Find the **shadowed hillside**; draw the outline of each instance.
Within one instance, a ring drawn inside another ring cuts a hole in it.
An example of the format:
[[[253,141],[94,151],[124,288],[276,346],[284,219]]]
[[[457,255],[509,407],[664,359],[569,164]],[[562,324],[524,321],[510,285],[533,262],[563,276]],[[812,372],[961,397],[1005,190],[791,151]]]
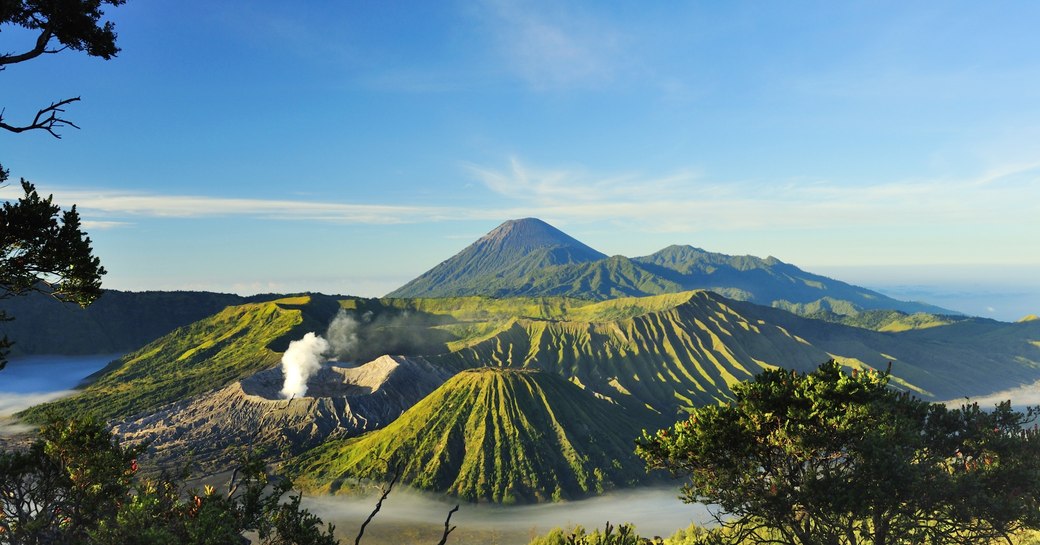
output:
[[[164,292],[132,292],[105,290],[99,299],[86,308],[60,302],[44,294],[36,293],[0,301],[0,307],[16,318],[9,322],[0,322],[0,335],[7,334],[15,344],[12,349],[12,356],[39,354],[105,354],[132,351],[176,329],[190,324],[220,311],[229,306],[267,299],[273,299],[278,296],[256,296],[247,298],[231,294],[180,291]]]

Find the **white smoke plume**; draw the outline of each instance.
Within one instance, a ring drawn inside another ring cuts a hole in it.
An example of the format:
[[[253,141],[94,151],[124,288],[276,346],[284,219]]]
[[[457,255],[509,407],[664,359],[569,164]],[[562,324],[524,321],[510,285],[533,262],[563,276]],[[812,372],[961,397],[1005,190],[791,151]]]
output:
[[[284,377],[284,384],[280,394],[285,398],[303,397],[307,390],[307,380],[320,369],[324,359],[324,354],[330,350],[330,344],[323,338],[310,331],[297,341],[291,341],[281,360]]]
[[[330,324],[326,333],[326,337],[330,345],[331,353],[336,357],[342,360],[348,360],[352,359],[359,345],[359,341],[358,332],[360,324],[353,316],[344,310],[340,310]]]

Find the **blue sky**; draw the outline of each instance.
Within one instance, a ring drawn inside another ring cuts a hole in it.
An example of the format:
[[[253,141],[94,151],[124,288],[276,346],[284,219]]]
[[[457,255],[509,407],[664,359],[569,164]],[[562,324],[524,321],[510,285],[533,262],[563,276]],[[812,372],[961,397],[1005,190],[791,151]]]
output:
[[[536,215],[607,254],[646,255],[674,242],[732,254],[772,255],[807,269],[871,286],[928,294],[975,284],[1016,295],[960,309],[1011,320],[1024,304],[1040,312],[1040,39],[1040,3],[659,2],[391,2],[135,1],[110,10],[123,52],[107,63],[71,51],[11,67],[0,75],[0,103],[13,123],[55,99],[81,95],[67,113],[82,129],[66,129],[60,141],[43,134],[0,134],[0,162],[64,204],[78,204],[107,269],[106,286],[121,289],[200,289],[243,292],[309,290],[379,296],[431,267],[506,219]],[[31,36],[3,28],[0,50],[17,51]]]

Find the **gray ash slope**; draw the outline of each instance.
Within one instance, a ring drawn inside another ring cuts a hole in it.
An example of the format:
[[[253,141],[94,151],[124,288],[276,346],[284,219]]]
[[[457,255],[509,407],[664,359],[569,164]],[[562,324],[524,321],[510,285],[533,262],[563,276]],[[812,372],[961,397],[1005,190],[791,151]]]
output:
[[[235,460],[238,448],[246,447],[279,455],[297,454],[328,439],[347,438],[385,426],[448,379],[454,373],[435,366],[420,358],[385,355],[358,367],[325,366],[308,380],[307,396],[288,400],[280,398],[283,376],[280,368],[267,369],[218,390],[165,406],[157,411],[116,424],[112,430],[129,442],[149,442],[150,461],[162,468],[189,458],[203,470],[219,471]]]

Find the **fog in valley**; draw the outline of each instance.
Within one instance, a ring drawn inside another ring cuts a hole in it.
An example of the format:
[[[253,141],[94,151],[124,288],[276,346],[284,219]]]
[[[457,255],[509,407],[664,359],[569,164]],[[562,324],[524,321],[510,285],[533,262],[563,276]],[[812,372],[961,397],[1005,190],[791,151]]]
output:
[[[72,356],[32,356],[13,358],[0,373],[0,434],[19,433],[27,430],[27,426],[12,422],[12,415],[31,406],[70,395],[78,384],[89,375],[99,370],[113,360],[119,358],[121,354],[108,354],[106,355]]]
[[[951,400],[947,402],[948,406],[956,407],[966,403],[978,403],[982,408],[987,409],[1003,401],[1011,400],[1014,409],[1020,411],[1025,411],[1026,407],[1040,405],[1040,380],[1035,383],[986,395],[957,400]]]
[[[460,510],[452,516],[451,524],[458,527],[449,537],[449,543],[461,545],[479,544],[522,545],[556,527],[570,528],[579,523],[588,529],[601,528],[607,521],[613,524],[634,523],[640,535],[665,537],[693,522],[706,523],[712,519],[705,506],[684,504],[678,498],[678,485],[617,491],[597,497],[578,501],[509,507],[492,505],[460,503]],[[380,511],[366,529],[362,543],[366,545],[396,545],[402,543],[437,543],[444,530],[444,522],[448,512],[455,504],[434,496],[396,487],[384,503]],[[352,542],[361,524],[371,513],[378,499],[378,491],[364,496],[340,496],[307,498],[303,505],[326,521],[335,524],[337,536],[345,542]]]

